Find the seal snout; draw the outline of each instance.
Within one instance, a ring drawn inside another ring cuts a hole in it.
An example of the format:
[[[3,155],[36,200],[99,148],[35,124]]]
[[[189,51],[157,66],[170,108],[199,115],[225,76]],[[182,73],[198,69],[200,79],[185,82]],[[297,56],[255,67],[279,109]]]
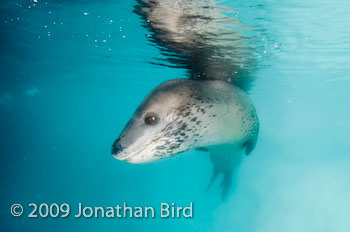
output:
[[[116,157],[116,155],[117,157],[119,153],[122,152],[123,148],[120,143],[120,139],[119,138],[113,143],[111,151],[112,155]]]

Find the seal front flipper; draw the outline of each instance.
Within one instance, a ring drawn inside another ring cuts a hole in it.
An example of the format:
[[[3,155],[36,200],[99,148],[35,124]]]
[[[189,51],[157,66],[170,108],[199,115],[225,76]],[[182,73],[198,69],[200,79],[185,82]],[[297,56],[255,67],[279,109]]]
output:
[[[199,147],[194,150],[205,152],[209,152],[210,151],[206,148],[202,147]]]
[[[257,138],[253,138],[255,139],[251,139],[246,142],[243,147],[245,148],[245,153],[247,156],[251,154],[250,153],[254,150],[257,140]]]

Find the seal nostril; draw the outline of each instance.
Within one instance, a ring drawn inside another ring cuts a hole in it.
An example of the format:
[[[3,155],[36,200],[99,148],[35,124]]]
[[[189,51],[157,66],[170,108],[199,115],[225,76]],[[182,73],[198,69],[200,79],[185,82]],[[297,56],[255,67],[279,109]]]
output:
[[[112,146],[112,154],[115,155],[122,151],[123,149],[119,142],[120,142],[120,139],[117,139]]]
[[[122,151],[122,149],[121,145],[113,145],[112,148],[112,154],[115,154],[113,155],[117,154]]]

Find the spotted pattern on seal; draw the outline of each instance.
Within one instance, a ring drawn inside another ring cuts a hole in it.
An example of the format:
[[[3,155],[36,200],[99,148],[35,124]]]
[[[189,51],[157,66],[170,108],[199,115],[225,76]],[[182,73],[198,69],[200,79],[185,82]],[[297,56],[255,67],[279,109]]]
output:
[[[204,122],[198,119],[202,115],[207,114],[207,117],[211,118],[216,117],[216,114],[209,112],[214,105],[209,99],[205,99],[202,97],[197,97],[192,94],[191,96],[194,101],[180,107],[173,112],[178,119],[166,125],[165,128],[161,131],[163,135],[159,142],[160,145],[156,147],[153,155],[160,158],[164,158],[169,156],[175,153],[182,152],[195,148],[197,144],[203,141],[203,134],[209,128],[210,122]],[[184,146],[182,145],[191,137],[191,142]]]

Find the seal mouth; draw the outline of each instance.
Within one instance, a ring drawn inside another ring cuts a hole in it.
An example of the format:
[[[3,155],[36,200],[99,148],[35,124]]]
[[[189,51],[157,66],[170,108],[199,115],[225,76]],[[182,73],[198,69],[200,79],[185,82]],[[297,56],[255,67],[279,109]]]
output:
[[[156,138],[151,141],[145,146],[136,151],[131,153],[131,154],[124,156],[119,155],[123,153],[123,151],[122,151],[118,153],[112,154],[114,158],[119,159],[117,160],[129,162],[130,158],[135,156],[139,154],[163,137],[164,136],[160,136]],[[144,157],[144,155],[141,156]]]

